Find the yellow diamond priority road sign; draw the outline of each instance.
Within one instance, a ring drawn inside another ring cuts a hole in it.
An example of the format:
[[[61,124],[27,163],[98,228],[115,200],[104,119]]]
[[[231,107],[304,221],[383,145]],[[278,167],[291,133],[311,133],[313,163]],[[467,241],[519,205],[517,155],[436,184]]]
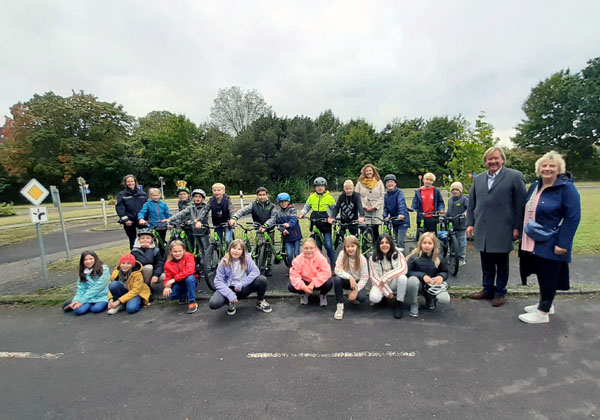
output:
[[[33,178],[21,189],[20,193],[26,198],[35,206],[39,206],[44,200],[48,196],[49,192],[41,183],[34,178]]]

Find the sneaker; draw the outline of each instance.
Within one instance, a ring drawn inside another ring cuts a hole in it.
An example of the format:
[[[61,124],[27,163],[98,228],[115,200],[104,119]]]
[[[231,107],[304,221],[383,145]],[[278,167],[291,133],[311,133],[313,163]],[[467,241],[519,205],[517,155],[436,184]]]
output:
[[[272,312],[272,309],[269,304],[264,298],[262,301],[257,301],[256,306],[257,309],[263,311],[264,313],[268,313]]]
[[[303,305],[307,305],[308,303],[308,295],[306,294],[302,294],[300,297],[300,304]]]
[[[549,321],[549,315],[547,314],[543,314],[539,311],[537,310],[534,312],[529,312],[524,314],[520,314],[518,317],[522,322],[533,324],[542,323],[548,323]]]
[[[531,313],[537,311],[538,307],[538,304],[533,304],[535,305],[531,305],[524,307],[524,311],[527,313]],[[548,314],[552,315],[556,314],[555,313],[554,305],[552,304],[548,313]]]
[[[338,303],[336,306],[336,310],[334,314],[334,319],[339,320],[343,319],[344,309],[344,304],[342,303]]]
[[[325,295],[320,295],[320,301],[319,305],[323,307],[326,306],[327,306],[327,296]]]
[[[229,316],[235,315],[236,311],[236,308],[234,304],[229,304],[227,310],[227,315],[231,315]]]
[[[118,313],[119,311],[123,309],[123,305],[121,304],[119,304],[119,305],[115,307],[108,310],[107,312],[109,315],[113,315]]]
[[[187,299],[179,299],[178,302],[179,305],[182,305],[187,304]]]
[[[410,305],[409,314],[410,316],[416,318],[418,317],[419,313],[419,308],[418,303],[413,303]]]
[[[463,266],[466,265],[466,260],[459,260],[459,266]]]
[[[396,301],[395,304],[393,314],[394,318],[399,319],[403,317],[403,302],[401,301]]]
[[[273,275],[270,267],[269,267],[267,268],[266,269],[264,275],[268,277],[272,276]]]
[[[198,309],[198,304],[195,302],[193,302],[188,304],[188,308],[187,313],[190,314],[195,313]]]

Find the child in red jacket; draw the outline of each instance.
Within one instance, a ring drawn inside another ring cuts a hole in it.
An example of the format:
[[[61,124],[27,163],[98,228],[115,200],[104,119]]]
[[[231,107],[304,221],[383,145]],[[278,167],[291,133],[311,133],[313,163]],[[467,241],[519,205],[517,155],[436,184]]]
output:
[[[192,314],[198,310],[198,305],[196,302],[196,292],[197,280],[195,274],[196,266],[193,254],[185,251],[183,242],[176,240],[171,243],[168,252],[168,257],[164,267],[165,278],[164,283],[165,287],[163,293],[164,296],[170,299],[179,299],[180,303],[185,303],[187,298],[188,308],[187,313]]]

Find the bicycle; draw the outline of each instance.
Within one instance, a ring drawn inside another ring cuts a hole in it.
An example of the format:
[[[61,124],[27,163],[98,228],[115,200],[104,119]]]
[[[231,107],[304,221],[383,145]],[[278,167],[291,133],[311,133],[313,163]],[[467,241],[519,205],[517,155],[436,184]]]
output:
[[[322,218],[320,219],[311,220],[311,232],[309,236],[310,237],[315,240],[317,244],[321,244],[320,250],[322,253],[322,249],[325,245],[324,234],[317,228],[316,223],[318,222],[325,223],[329,223],[329,218]],[[332,225],[332,233],[331,231],[332,239],[332,245],[337,240],[336,236],[337,236],[335,227],[336,227],[334,222]]]
[[[337,219],[337,224],[339,227],[339,231],[336,236],[336,241],[334,247],[337,262],[337,257],[341,251],[345,238],[350,235],[350,228],[354,226],[358,226],[358,233],[357,238],[359,242],[360,252],[368,259],[372,252],[373,248],[373,236],[372,229],[368,226],[361,224],[356,220],[347,223],[343,223]]]
[[[421,219],[417,227],[415,238],[415,241],[417,244],[422,234],[426,232],[425,225],[425,216],[431,216],[431,218],[436,219],[436,223],[439,223],[439,218],[445,214],[436,210],[435,212],[427,212],[425,213],[417,212],[417,216],[421,216]],[[409,208],[410,213],[416,210]]]
[[[396,236],[393,224],[394,221],[399,220],[403,220],[405,219],[400,219],[399,216],[389,217],[385,218],[375,217],[374,216],[369,218],[373,219],[378,220],[382,222],[382,233],[384,233],[392,237],[393,240],[396,245],[398,241],[398,240]]]
[[[446,261],[449,271],[452,276],[456,276],[459,269],[459,248],[458,239],[452,225],[454,220],[459,220],[466,217],[462,214],[452,217],[442,215],[439,220],[440,230],[438,233],[438,238],[441,244],[441,252]]]
[[[204,257],[201,246],[199,246],[199,239],[194,238],[193,242],[185,230],[185,226],[191,226],[192,222],[172,222],[168,223],[172,226],[171,232],[167,246],[167,250],[175,239],[183,242],[185,246],[185,249],[193,255],[196,262],[196,271],[199,275],[203,273],[204,261]]]
[[[212,290],[215,291],[214,279],[216,275],[216,271],[221,259],[227,252],[227,245],[225,241],[221,239],[221,238],[215,230],[219,228],[225,228],[229,226],[228,223],[223,223],[217,226],[205,226],[214,231],[210,243],[209,247],[204,257],[203,271],[204,277],[208,287]]]
[[[244,231],[244,242],[249,241],[248,231],[256,231],[254,245],[251,252],[252,257],[256,263],[262,275],[264,275],[268,267],[269,251],[270,251],[274,263],[279,264],[283,259],[288,267],[287,255],[285,252],[285,247],[283,243],[283,239],[281,239],[280,249],[277,251],[274,240],[271,235],[275,228],[283,227],[283,225],[275,225],[266,230],[261,234],[260,230],[263,226],[257,223],[249,223],[246,225],[252,225],[252,230],[241,225],[237,225]]]

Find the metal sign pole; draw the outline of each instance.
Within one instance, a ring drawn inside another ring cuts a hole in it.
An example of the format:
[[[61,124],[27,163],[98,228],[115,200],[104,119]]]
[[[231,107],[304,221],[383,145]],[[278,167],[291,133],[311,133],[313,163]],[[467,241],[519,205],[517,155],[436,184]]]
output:
[[[106,202],[104,198],[101,199],[102,210],[103,216],[104,224],[106,227],[108,223],[107,222],[106,204]]]
[[[240,199],[240,208],[243,208],[244,206],[243,191],[241,190],[239,191]]]
[[[48,280],[48,276],[46,260],[44,244],[43,242],[41,230],[40,223],[35,223],[36,227],[36,229],[40,250],[42,269],[44,277],[45,289],[49,288]]]

